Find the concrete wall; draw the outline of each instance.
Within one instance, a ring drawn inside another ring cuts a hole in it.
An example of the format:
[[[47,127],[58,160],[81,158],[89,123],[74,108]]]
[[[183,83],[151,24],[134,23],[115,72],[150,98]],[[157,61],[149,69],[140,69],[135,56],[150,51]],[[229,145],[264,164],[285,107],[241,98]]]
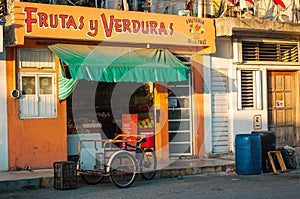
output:
[[[204,102],[205,116],[205,139],[206,153],[211,153],[212,151],[212,116],[211,118],[212,112],[212,105],[211,101],[212,99],[211,92],[212,94],[211,86],[212,82],[211,78],[211,74],[213,70],[217,71],[222,70],[230,70],[231,60],[231,52],[232,52],[230,43],[231,39],[226,38],[220,39],[220,38],[216,40],[216,53],[209,55],[205,55],[204,64],[205,62],[205,67],[204,71],[205,75],[205,98]],[[228,119],[230,120],[229,122],[229,126],[231,126],[230,123],[232,122],[230,118],[233,111],[229,110],[229,115]],[[232,82],[230,77],[228,77],[229,89],[230,89]],[[232,94],[229,92],[227,97],[231,98]],[[229,71],[228,74],[230,74]],[[229,130],[230,131],[230,127]]]
[[[299,66],[282,64],[256,64],[241,64],[233,62],[233,45],[231,37],[219,37],[216,41],[216,45],[217,53],[207,56],[207,65],[205,69],[206,76],[205,80],[206,84],[205,91],[205,125],[206,151],[210,152],[212,148],[211,143],[211,128],[210,130],[211,122],[211,92],[210,88],[211,84],[210,74],[212,70],[228,70],[228,83],[229,89],[228,93],[229,103],[229,112],[228,116],[230,136],[230,148],[233,152],[235,148],[234,142],[236,134],[248,134],[255,130],[253,126],[253,119],[254,115],[260,115],[262,122],[262,128],[258,130],[268,130],[268,105],[267,100],[268,96],[267,83],[267,70],[286,70],[299,71]],[[238,94],[237,69],[248,69],[260,71],[261,77],[261,97],[262,107],[257,109],[238,110]],[[299,107],[296,111],[296,117],[298,117]]]
[[[236,134],[243,134],[250,133],[253,129],[253,116],[259,114],[262,116],[262,129],[265,130],[267,129],[267,103],[266,70],[262,70],[262,86],[263,110],[250,109],[252,110],[238,110],[237,81],[237,68],[242,67],[239,65],[235,65],[232,61],[232,41],[230,36],[225,38],[217,38],[216,43],[216,48],[217,50],[215,54],[210,55],[210,69],[208,64],[206,68],[207,78],[205,79],[207,87],[205,93],[206,98],[204,108],[205,106],[205,126],[206,148],[207,152],[211,152],[212,148],[211,141],[211,128],[210,130],[211,122],[211,92],[210,87],[211,81],[209,76],[211,70],[227,70],[228,74],[228,97],[229,106],[228,117],[229,139],[230,150],[234,152],[234,141]],[[257,68],[259,66],[247,66],[253,69]]]
[[[203,104],[204,110],[204,135],[205,149],[205,153],[207,154],[212,152],[212,132],[211,107],[211,99],[212,101],[211,94],[211,71],[212,57],[209,55],[203,55],[204,72],[204,106]]]
[[[0,171],[7,171],[8,169],[8,147],[7,128],[7,110],[6,89],[6,67],[5,56],[5,52],[0,52],[0,114],[0,164]],[[0,39],[3,40],[3,34],[0,34]],[[0,45],[3,45],[3,42],[1,40]],[[2,24],[0,27],[2,30]],[[0,32],[2,32],[1,29]]]

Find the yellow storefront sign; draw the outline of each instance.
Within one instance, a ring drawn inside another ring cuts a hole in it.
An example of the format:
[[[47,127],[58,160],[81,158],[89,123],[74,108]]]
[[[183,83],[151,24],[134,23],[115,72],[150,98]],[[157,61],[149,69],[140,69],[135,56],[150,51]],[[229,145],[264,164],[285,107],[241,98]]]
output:
[[[124,11],[95,8],[72,6],[41,4],[22,2],[15,2],[14,6],[12,22],[15,30],[15,45],[24,45],[24,38],[43,38],[75,40],[90,41],[103,41],[121,43],[148,44],[186,46],[202,47],[201,50],[205,50],[206,53],[211,53],[215,51],[215,29],[213,19],[204,19],[193,17],[148,13],[129,11]]]

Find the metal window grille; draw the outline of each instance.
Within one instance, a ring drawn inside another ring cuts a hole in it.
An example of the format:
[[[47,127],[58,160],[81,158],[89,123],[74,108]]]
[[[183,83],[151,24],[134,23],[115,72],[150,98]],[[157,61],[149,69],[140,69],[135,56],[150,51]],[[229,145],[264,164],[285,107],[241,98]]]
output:
[[[247,70],[242,70],[241,73],[241,92],[242,108],[253,108],[254,106],[254,84],[253,71]]]
[[[48,49],[42,49],[26,48],[23,48],[19,49],[19,68],[22,69],[55,69],[55,58],[53,53]]]
[[[271,43],[259,42],[243,41],[242,44],[242,48],[243,60],[244,62],[255,61],[260,61],[281,62],[288,62],[297,63],[299,62],[298,49],[298,44],[296,43]]]

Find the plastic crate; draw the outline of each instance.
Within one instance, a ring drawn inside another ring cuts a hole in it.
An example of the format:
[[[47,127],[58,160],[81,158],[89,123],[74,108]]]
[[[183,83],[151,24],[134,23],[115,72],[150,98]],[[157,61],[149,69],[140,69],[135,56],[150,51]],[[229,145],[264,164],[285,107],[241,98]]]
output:
[[[61,190],[76,189],[77,187],[77,177],[76,162],[70,161],[64,161],[60,162],[55,162],[53,163],[54,173],[54,188],[57,189]]]

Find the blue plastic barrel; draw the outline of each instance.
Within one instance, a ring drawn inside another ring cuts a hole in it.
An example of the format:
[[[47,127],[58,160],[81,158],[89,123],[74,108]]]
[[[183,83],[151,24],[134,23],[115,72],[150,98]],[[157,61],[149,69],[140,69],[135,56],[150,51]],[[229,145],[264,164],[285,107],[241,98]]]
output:
[[[250,174],[248,175],[255,174],[261,174],[262,172],[262,151],[261,136],[258,134],[237,134],[235,138],[235,149],[236,173],[238,174],[245,175]]]

